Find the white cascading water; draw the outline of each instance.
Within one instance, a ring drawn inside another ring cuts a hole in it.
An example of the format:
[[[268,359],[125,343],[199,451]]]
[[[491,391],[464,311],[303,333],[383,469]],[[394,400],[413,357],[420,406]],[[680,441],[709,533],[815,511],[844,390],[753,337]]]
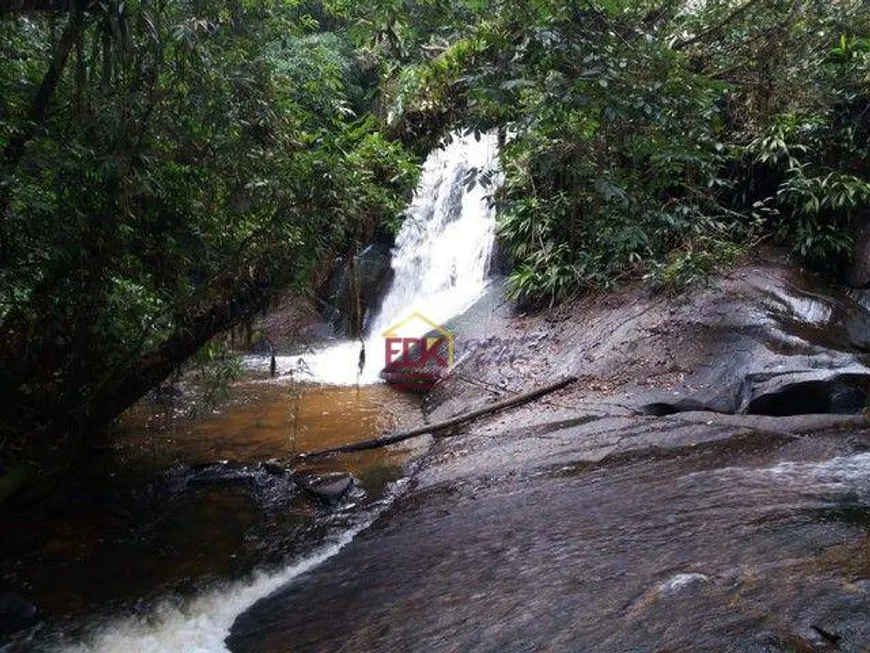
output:
[[[292,564],[272,573],[261,572],[248,580],[228,583],[187,601],[167,599],[144,616],[121,617],[95,626],[83,642],[65,643],[62,638],[40,649],[75,653],[230,653],[224,641],[237,617],[255,603],[335,555],[359,533],[367,528],[404,488],[407,483],[403,480],[395,483],[388,499],[372,514],[367,515],[354,526],[336,536],[332,541]]]
[[[358,375],[359,342],[346,342],[302,358],[310,376],[301,378],[323,383],[346,385],[376,382],[385,361],[383,332],[415,312],[439,325],[468,308],[486,287],[488,267],[495,236],[495,215],[490,199],[493,188],[479,182],[480,175],[489,173],[495,185],[499,182],[497,133],[493,131],[476,138],[473,134],[453,136],[449,143],[431,153],[423,166],[422,177],[397,238],[392,261],[394,280],[383,301],[379,313],[367,324],[366,365],[362,374]],[[285,373],[296,368],[298,357],[279,359],[279,369]],[[421,323],[415,333],[412,325],[400,335],[419,336],[429,330]]]
[[[497,135],[493,132],[482,136],[478,142],[473,135],[457,137],[446,148],[437,150],[430,155],[425,164],[421,181],[396,241],[392,264],[395,275],[393,283],[369,332],[377,336],[408,314],[418,311],[436,323],[442,323],[467,308],[484,290],[494,240],[495,216],[489,201],[490,189],[478,182],[468,187],[468,175],[473,171],[480,173],[496,170],[498,148]]]
[[[488,264],[494,240],[495,218],[489,200],[490,189],[479,184],[469,185],[469,173],[491,171],[497,180],[497,137],[493,132],[476,139],[473,135],[455,136],[447,146],[432,153],[424,165],[422,178],[397,240],[392,263],[396,278],[371,326],[367,346],[368,364],[362,377],[356,376],[360,342],[342,343],[304,359],[315,381],[337,384],[375,381],[384,361],[382,332],[416,310],[438,324],[465,310],[485,289]],[[95,628],[85,642],[53,646],[68,653],[125,653],[129,651],[211,653],[228,651],[223,643],[236,617],[256,602],[337,553],[373,521],[377,514],[367,517],[316,552],[276,572],[260,574],[250,580],[230,583],[185,602],[166,601],[145,617],[118,618]],[[298,357],[278,359],[283,373],[295,368]],[[395,492],[406,484],[398,481]]]

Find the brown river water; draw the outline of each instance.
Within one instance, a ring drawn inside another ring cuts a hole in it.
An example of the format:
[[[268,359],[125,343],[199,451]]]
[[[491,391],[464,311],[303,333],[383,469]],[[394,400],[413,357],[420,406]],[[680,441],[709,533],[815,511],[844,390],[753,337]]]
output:
[[[383,385],[356,387],[296,385],[251,378],[236,384],[219,409],[193,419],[173,417],[179,406],[159,400],[143,401],[124,416],[116,430],[94,449],[80,483],[36,512],[5,515],[0,523],[0,576],[5,584],[36,603],[47,623],[33,641],[55,641],[55,631],[64,633],[64,645],[83,638],[90,625],[123,614],[147,614],[168,597],[179,603],[212,587],[249,576],[256,569],[277,569],[360,520],[359,516],[386,499],[391,484],[402,478],[413,444],[308,461],[294,460],[295,454],[375,437],[403,422],[414,423],[420,411],[417,402]],[[334,505],[297,488],[292,475],[339,473],[351,473],[357,482],[347,496]],[[112,644],[107,650],[125,650]]]

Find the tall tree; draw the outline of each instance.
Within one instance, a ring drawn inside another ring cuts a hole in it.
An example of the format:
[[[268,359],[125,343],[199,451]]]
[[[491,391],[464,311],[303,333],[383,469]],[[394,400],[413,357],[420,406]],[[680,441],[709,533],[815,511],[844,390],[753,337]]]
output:
[[[414,161],[399,145],[384,138],[368,113],[373,100],[352,45],[342,33],[325,33],[305,10],[279,1],[164,3],[107,0],[99,3],[22,3],[0,16],[0,41],[8,62],[0,71],[0,146],[3,152],[0,293],[0,389],[6,398],[0,409],[0,439],[5,459],[38,448],[72,446],[107,423],[215,335],[260,311],[276,293],[288,287],[309,288],[324,260],[351,237],[396,219],[418,174]]]

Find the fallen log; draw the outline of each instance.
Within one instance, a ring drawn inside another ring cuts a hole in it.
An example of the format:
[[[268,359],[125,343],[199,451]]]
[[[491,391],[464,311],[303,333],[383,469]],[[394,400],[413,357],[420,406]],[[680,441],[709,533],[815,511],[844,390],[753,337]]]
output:
[[[309,458],[325,456],[340,453],[347,453],[373,449],[401,442],[412,438],[445,430],[468,422],[480,417],[495,413],[509,408],[527,403],[565,387],[577,380],[576,376],[569,376],[550,384],[514,396],[457,416],[444,421],[374,439],[307,453],[299,453],[297,458]]]

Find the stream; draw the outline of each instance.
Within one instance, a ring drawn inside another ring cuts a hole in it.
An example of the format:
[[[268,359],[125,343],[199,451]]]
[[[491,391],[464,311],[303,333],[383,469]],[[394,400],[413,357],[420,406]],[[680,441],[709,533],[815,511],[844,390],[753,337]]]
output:
[[[383,332],[412,314],[425,319],[404,335],[415,337],[468,308],[486,289],[496,221],[483,175],[491,174],[497,184],[497,135],[455,135],[430,155],[392,253],[393,281],[376,312],[366,317],[369,364],[358,369],[360,341],[329,341],[312,350],[277,356],[276,378],[269,378],[269,357],[245,357],[246,378],[233,384],[228,398],[216,409],[189,420],[178,416],[190,404],[155,392],[128,411],[110,433],[93,442],[86,468],[77,471],[77,484],[62,496],[56,491],[38,510],[0,517],[0,582],[37,602],[42,619],[39,625],[0,651],[36,650],[110,653],[195,651],[205,653],[226,650],[224,642],[236,617],[256,602],[337,553],[387,509],[406,486],[415,459],[431,441],[421,437],[399,446],[315,460],[296,459],[296,454],[370,439],[403,425],[420,425],[420,401],[390,388],[377,377],[385,359]]]
[[[121,651],[220,650],[233,616],[301,570],[328,555],[381,512],[401,489],[408,458],[424,444],[365,452],[319,462],[293,463],[292,475],[282,467],[296,452],[374,437],[398,422],[394,415],[407,419],[418,414],[417,402],[382,385],[356,387],[294,386],[263,380],[250,380],[237,384],[221,411],[193,421],[166,418],[170,407],[157,402],[143,402],[130,412],[93,457],[73,495],[58,499],[35,515],[6,515],[0,529],[16,535],[0,542],[3,581],[35,596],[52,632],[37,632],[34,642],[43,650]],[[303,490],[294,479],[350,472],[357,483],[341,500],[331,503]]]

